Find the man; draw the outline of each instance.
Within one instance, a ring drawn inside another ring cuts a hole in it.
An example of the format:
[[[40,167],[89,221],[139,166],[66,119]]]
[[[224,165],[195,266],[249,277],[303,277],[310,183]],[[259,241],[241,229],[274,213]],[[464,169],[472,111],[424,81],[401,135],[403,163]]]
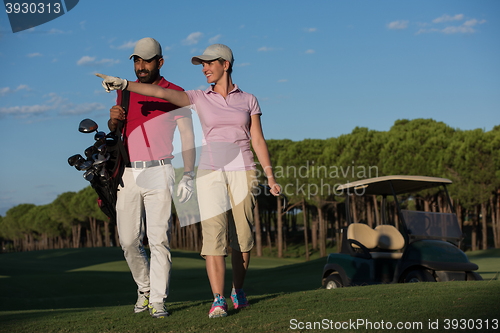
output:
[[[138,288],[138,299],[133,310],[136,314],[148,309],[153,318],[163,318],[169,315],[164,302],[168,295],[171,264],[170,246],[172,193],[175,180],[174,170],[171,164],[173,147],[172,142],[176,126],[179,128],[184,166],[184,175],[179,184],[177,194],[181,203],[188,201],[193,193],[194,164],[195,158],[193,126],[190,109],[180,109],[176,106],[163,100],[131,93],[127,115],[120,105],[111,107],[108,127],[113,132],[120,121],[124,121],[124,142],[129,153],[130,165],[126,167],[118,188],[116,209],[118,233],[124,255]],[[144,38],[138,41],[130,58],[134,60],[134,69],[139,82],[151,84],[182,91],[183,89],[164,79],[160,74],[160,69],[164,63],[160,44],[152,38]],[[146,232],[151,253],[150,263],[142,242]],[[121,91],[118,91],[117,105],[121,100]]]

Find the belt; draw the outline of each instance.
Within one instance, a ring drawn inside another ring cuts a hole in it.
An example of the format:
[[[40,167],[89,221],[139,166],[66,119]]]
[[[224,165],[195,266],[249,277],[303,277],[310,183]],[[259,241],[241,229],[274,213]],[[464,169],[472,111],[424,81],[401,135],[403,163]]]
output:
[[[169,158],[164,158],[166,159],[147,161],[140,161],[130,162],[130,166],[133,168],[141,169],[146,168],[158,166],[162,165],[171,164],[171,159]]]

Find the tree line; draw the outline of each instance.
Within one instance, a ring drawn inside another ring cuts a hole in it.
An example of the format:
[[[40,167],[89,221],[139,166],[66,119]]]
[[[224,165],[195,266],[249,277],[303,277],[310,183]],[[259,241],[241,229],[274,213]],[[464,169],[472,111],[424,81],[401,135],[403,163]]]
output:
[[[491,131],[454,129],[443,123],[430,119],[397,120],[388,132],[356,127],[351,133],[334,138],[296,141],[285,139],[267,141],[276,178],[288,200],[288,205],[283,209],[283,201],[263,192],[258,198],[255,210],[255,253],[260,257],[265,249],[282,258],[289,244],[298,242],[305,245],[304,256],[308,259],[311,251],[318,251],[321,256],[327,256],[326,248],[340,243],[340,229],[346,225],[344,199],[336,190],[336,186],[350,181],[388,175],[418,175],[449,178],[454,182],[448,188],[461,228],[469,234],[462,246],[474,250],[500,246],[500,126],[495,126]],[[90,186],[80,191],[63,193],[48,205],[21,204],[10,209],[4,217],[0,216],[0,238],[4,251],[27,251],[56,248],[114,246],[119,244],[116,228],[100,210],[97,205],[97,196]],[[173,249],[186,249],[198,251],[201,247],[201,225],[197,223],[181,228],[174,206],[171,245]],[[380,223],[381,197],[355,197],[350,202],[354,220],[374,226]],[[406,202],[414,209],[438,212],[451,211],[445,196],[438,188],[414,195]],[[388,206],[389,218],[397,224],[398,218],[395,204],[389,199]],[[258,174],[261,184],[267,181],[258,165]]]

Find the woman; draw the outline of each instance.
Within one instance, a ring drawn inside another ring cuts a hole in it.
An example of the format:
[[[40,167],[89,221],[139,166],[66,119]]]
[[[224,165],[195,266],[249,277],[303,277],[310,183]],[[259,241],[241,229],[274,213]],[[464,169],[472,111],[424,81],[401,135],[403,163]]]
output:
[[[227,316],[227,304],[224,297],[225,258],[227,254],[226,243],[226,232],[228,223],[232,250],[233,286],[231,297],[235,310],[249,306],[242,288],[250,259],[250,251],[254,245],[252,232],[253,220],[253,209],[255,205],[256,168],[250,142],[267,177],[272,194],[278,196],[281,190],[274,178],[268,150],[262,131],[260,118],[261,112],[257,100],[253,95],[243,92],[232,80],[233,54],[229,47],[221,44],[215,44],[208,47],[202,55],[192,58],[192,63],[196,65],[203,64],[203,73],[211,86],[206,90],[179,91],[162,88],[158,86],[125,81],[119,78],[95,74],[104,79],[103,84],[106,90],[125,89],[144,95],[164,99],[180,107],[194,105],[200,119],[204,135],[202,152],[198,170],[197,185],[203,235],[203,245],[201,254],[206,260],[206,268],[214,297],[214,301],[209,313],[210,318],[223,317]],[[233,219],[228,219],[226,212],[228,208],[232,210]]]

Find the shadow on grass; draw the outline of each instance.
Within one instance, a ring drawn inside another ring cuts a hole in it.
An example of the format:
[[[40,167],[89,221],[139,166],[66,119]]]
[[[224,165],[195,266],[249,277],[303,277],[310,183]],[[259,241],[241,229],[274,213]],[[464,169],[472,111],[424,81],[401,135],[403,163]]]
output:
[[[83,249],[48,250],[44,251],[4,254],[0,255],[0,293],[0,311],[88,308],[127,305],[133,306],[136,300],[136,287],[123,256],[121,248],[87,248]],[[316,289],[320,287],[320,278],[325,259],[319,259],[314,261],[271,268],[253,268],[251,263],[245,282],[245,291],[253,302],[260,300],[255,296],[277,293]],[[173,265],[168,302],[205,301],[211,303],[211,291],[205,268],[205,262],[198,253],[185,251],[172,251]],[[226,296],[229,296],[232,277],[231,265],[228,264],[226,274]],[[258,262],[258,258],[253,259]]]

